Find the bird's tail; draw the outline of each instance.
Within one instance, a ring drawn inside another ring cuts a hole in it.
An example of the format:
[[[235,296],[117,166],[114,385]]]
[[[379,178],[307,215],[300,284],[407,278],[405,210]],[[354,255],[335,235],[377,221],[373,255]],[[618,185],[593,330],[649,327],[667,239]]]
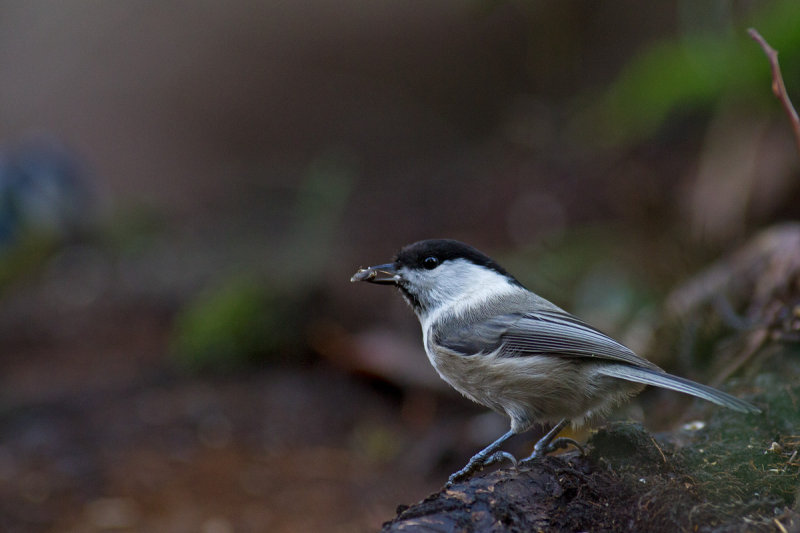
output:
[[[658,370],[627,365],[605,365],[598,368],[599,373],[604,375],[638,383],[660,387],[684,393],[698,397],[743,413],[758,413],[762,411],[755,406],[731,395],[706,385],[702,384]]]

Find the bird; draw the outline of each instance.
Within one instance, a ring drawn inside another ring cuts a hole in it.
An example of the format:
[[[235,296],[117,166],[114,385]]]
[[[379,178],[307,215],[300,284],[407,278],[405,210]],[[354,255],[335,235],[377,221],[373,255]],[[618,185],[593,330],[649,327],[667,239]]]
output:
[[[602,416],[649,385],[685,393],[743,413],[760,413],[758,407],[712,387],[670,374],[609,336],[528,289],[494,260],[470,245],[451,239],[427,239],[402,247],[391,262],[359,269],[350,280],[396,287],[415,313],[421,325],[423,345],[429,361],[442,379],[464,396],[509,418],[510,429],[472,457],[464,467],[451,475],[446,486],[468,479],[485,466],[506,458],[517,464],[512,454],[498,450],[512,436],[527,431],[535,424],[553,424],[552,429],[535,443],[532,454],[524,461],[530,461],[570,444],[581,446],[572,439],[555,437],[568,425],[579,426]]]

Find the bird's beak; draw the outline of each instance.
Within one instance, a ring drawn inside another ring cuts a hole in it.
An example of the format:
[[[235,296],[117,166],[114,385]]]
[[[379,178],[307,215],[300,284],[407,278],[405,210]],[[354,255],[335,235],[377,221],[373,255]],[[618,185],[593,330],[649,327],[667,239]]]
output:
[[[365,281],[378,284],[397,284],[399,278],[399,274],[394,263],[389,263],[360,269],[351,277],[351,282],[361,281]]]

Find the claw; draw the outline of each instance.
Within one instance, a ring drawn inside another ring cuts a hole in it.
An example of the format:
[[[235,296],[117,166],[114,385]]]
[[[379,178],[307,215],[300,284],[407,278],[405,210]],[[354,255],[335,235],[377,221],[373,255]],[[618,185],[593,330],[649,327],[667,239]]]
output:
[[[501,457],[506,458],[511,457],[515,465],[517,460],[505,452],[495,452],[503,443],[514,435],[514,430],[509,431],[471,458],[465,467],[451,475],[444,487],[449,489],[455,482],[467,479],[484,466],[493,462]]]
[[[550,453],[559,449],[566,448],[571,445],[575,447],[580,451],[581,455],[586,455],[585,450],[581,444],[575,440],[571,438],[565,437],[560,437],[562,438],[555,439],[548,447],[547,453]]]
[[[514,468],[518,465],[518,461],[511,453],[503,451],[498,451],[493,454],[487,458],[483,464],[484,467],[489,466],[493,464],[499,463],[505,460],[508,460]]]
[[[566,448],[571,445],[575,447],[580,451],[581,455],[586,455],[585,451],[581,444],[572,438],[562,437],[552,441],[545,446],[538,449],[535,445],[533,453],[529,457],[522,461],[523,464],[553,452],[560,449]]]
[[[450,488],[454,483],[468,479],[475,473],[486,465],[488,461],[494,457],[495,453],[487,459],[485,455],[477,454],[472,457],[465,467],[451,475],[445,485],[445,488]]]
[[[576,447],[580,450],[582,455],[586,455],[583,447],[575,440],[567,437],[555,438],[558,433],[567,426],[569,422],[567,419],[564,419],[557,424],[544,436],[535,444],[533,452],[524,462],[530,461],[537,458],[540,458],[547,454],[562,448],[566,448],[569,444]]]

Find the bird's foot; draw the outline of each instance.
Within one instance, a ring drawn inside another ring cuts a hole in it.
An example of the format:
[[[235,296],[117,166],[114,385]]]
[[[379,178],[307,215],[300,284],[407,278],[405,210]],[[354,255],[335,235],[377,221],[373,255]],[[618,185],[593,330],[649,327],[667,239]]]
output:
[[[561,437],[548,442],[543,439],[536,443],[532,454],[527,458],[522,461],[523,464],[542,457],[557,450],[566,448],[571,445],[575,447],[580,451],[581,455],[585,455],[585,451],[581,444],[571,438],[565,437]]]
[[[456,482],[466,480],[473,476],[477,471],[485,467],[507,460],[515,467],[518,465],[517,459],[510,453],[503,451],[498,451],[488,456],[481,456],[478,454],[471,459],[465,467],[451,475],[446,483],[445,488],[449,488]]]
[[[503,459],[511,459],[516,466],[516,458],[505,452],[495,452],[503,443],[514,435],[514,430],[509,431],[478,453],[472,457],[465,467],[451,475],[446,483],[445,488],[449,488],[456,482],[468,479],[476,472],[485,466]]]
[[[468,479],[477,471],[482,468],[485,457],[478,457],[479,454],[472,457],[465,467],[449,476],[447,483],[445,484],[445,488],[450,488],[454,483]]]
[[[500,463],[505,460],[509,461],[513,467],[517,467],[518,463],[517,459],[511,453],[503,451],[498,451],[493,454],[487,458],[484,462],[482,466],[485,467],[495,464]]]

